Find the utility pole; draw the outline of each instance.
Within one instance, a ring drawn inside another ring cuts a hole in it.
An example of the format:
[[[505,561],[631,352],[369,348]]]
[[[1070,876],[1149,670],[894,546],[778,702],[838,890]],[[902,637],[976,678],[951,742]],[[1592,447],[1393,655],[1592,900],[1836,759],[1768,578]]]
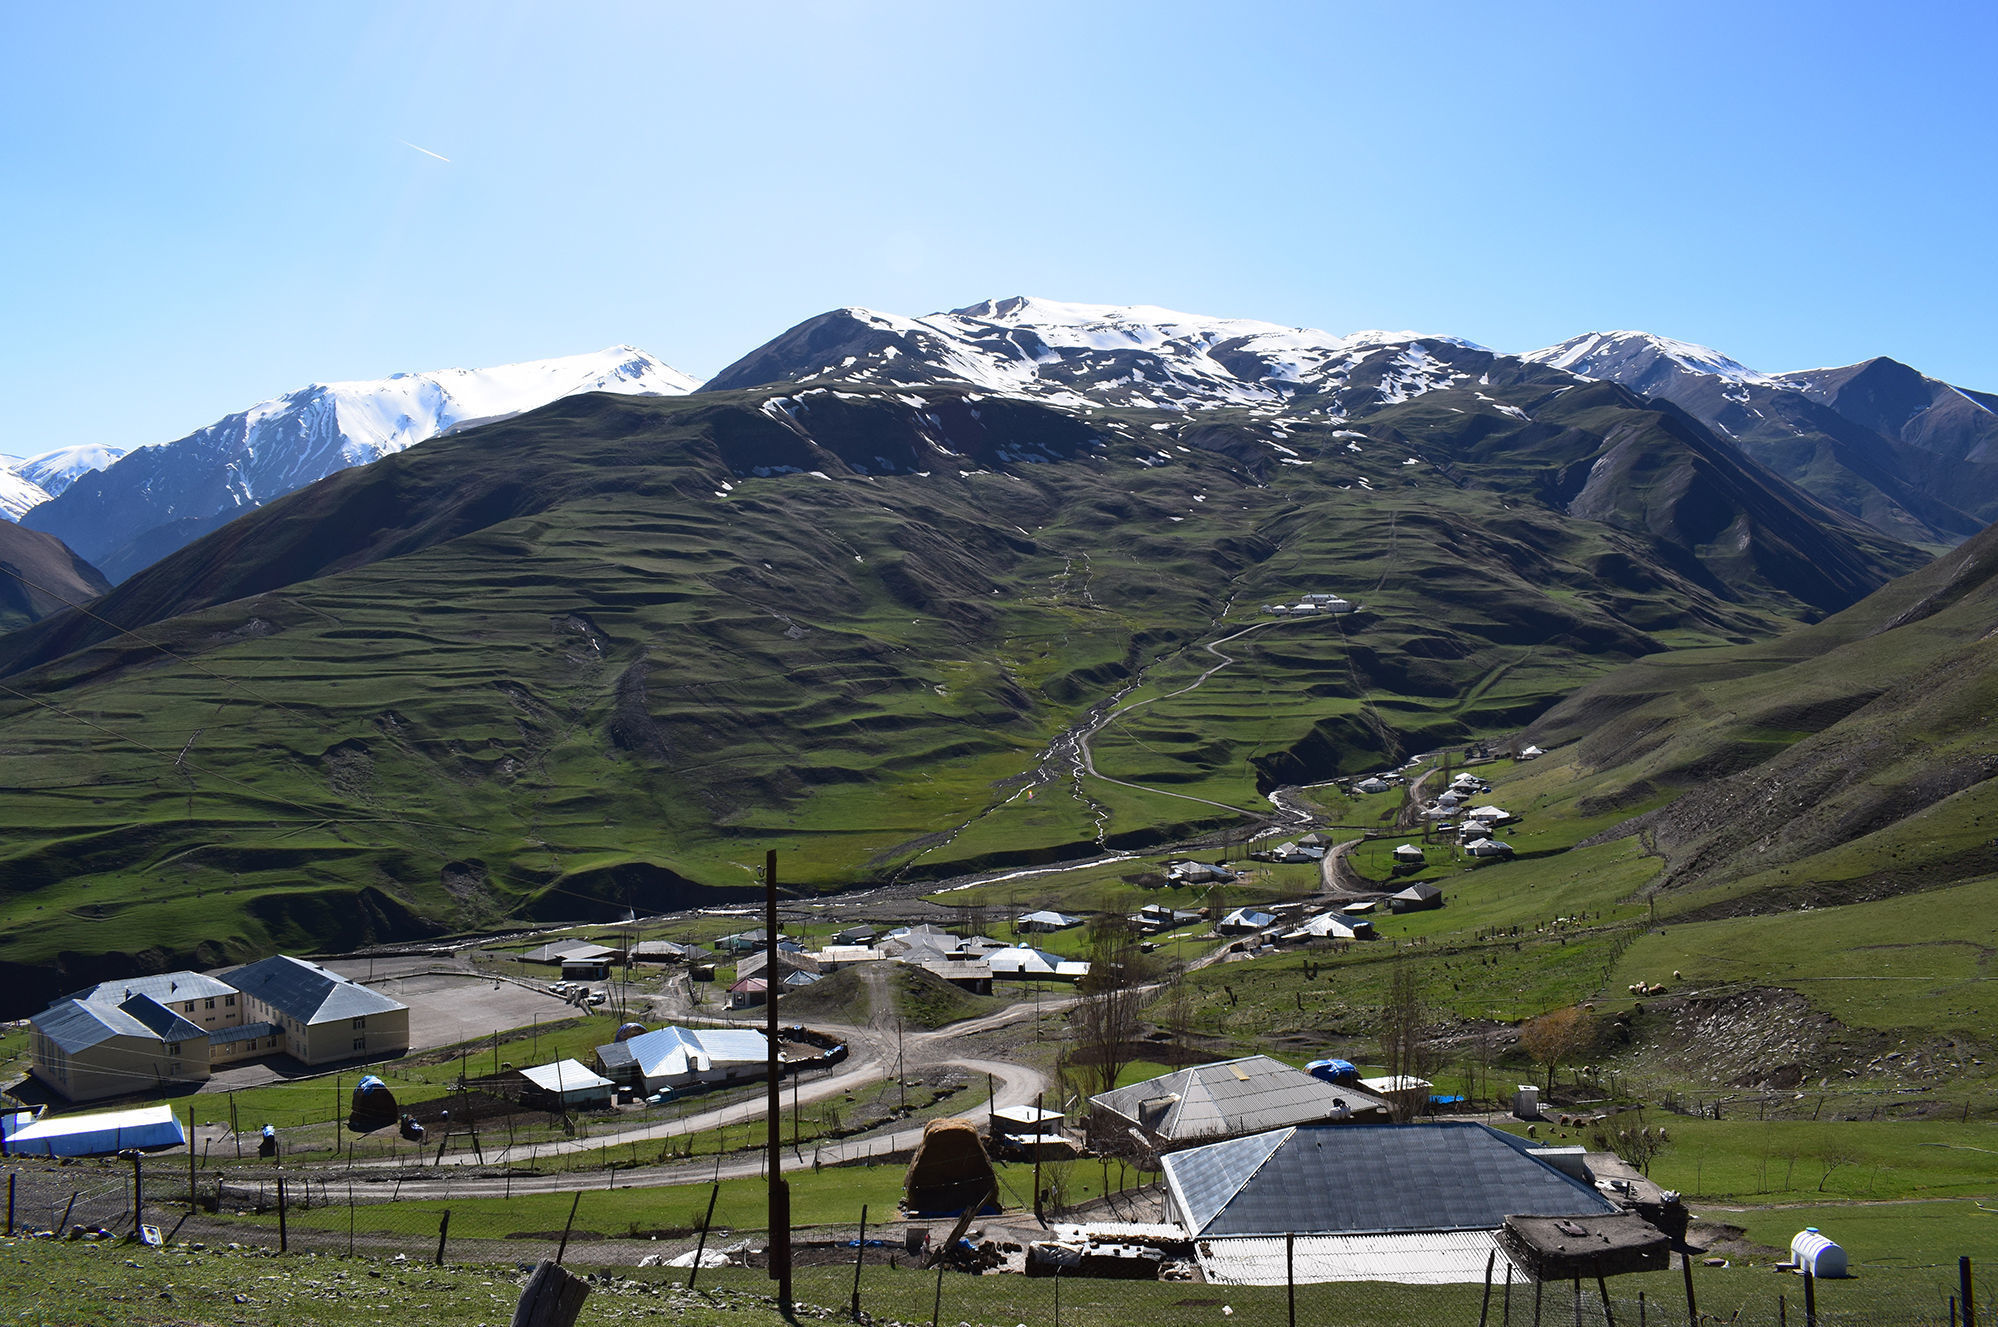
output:
[[[765,868],[767,1095],[767,1128],[770,1243],[768,1274],[778,1285],[778,1303],[787,1315],[792,1305],[792,1271],[789,1192],[781,1170],[782,1146],[782,1112],[778,1021],[779,967],[777,898],[778,882],[777,853],[767,849]]]

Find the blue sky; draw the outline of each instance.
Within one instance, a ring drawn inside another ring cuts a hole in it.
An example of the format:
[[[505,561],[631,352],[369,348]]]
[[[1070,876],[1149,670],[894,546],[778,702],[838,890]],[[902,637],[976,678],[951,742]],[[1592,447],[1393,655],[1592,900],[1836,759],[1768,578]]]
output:
[[[701,377],[803,318],[848,303],[916,314],[1018,292],[1092,303],[1143,303],[1327,329],[1414,328],[1525,350],[1586,330],[1635,327],[1712,345],[1755,367],[1778,371],[1889,354],[1963,385],[1998,390],[1998,284],[1991,252],[1998,127],[1989,69],[1998,23],[1991,5],[1422,4],[827,3],[808,4],[4,6],[0,14],[0,452],[163,441],[305,382],[552,356],[630,341]]]

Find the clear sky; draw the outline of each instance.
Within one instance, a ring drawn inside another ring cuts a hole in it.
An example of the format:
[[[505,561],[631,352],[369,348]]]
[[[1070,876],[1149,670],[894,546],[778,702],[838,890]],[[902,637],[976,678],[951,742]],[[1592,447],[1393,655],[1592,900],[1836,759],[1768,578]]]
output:
[[[163,441],[306,382],[555,356],[629,341],[703,377],[805,317],[851,303],[914,315],[1011,294],[1163,306],[1327,329],[1414,328],[1522,351],[1591,329],[1638,328],[1712,345],[1756,368],[1781,371],[1889,354],[1964,386],[1998,390],[1996,6],[1985,3],[1122,3],[1117,0],[741,3],[37,5],[15,0],[0,18],[0,453]]]

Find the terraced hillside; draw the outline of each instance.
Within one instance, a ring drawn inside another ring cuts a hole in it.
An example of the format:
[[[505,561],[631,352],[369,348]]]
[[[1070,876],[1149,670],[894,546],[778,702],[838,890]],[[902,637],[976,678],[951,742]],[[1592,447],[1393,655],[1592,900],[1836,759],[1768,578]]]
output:
[[[1998,529],[1989,529],[1945,556],[1819,624],[1753,645],[1666,653],[1641,660],[1584,689],[1530,726],[1526,738],[1563,749],[1555,771],[1573,774],[1575,794],[1599,809],[1670,802],[1618,826],[1612,833],[1641,833],[1667,864],[1654,888],[1672,899],[1673,914],[1689,918],[1854,903],[1956,885],[1998,872],[1998,735],[1992,727],[1998,677],[1989,634],[1998,611]]]
[[[1686,417],[1606,385],[1452,346],[1456,375],[1353,418],[1121,407],[1079,413],[953,387],[764,388],[669,399],[579,397],[340,474],[251,514],[131,578],[93,606],[0,637],[0,817],[0,968],[21,1009],[92,976],[294,945],[323,948],[503,921],[677,907],[750,882],[764,847],[785,849],[786,880],[817,888],[1053,857],[1242,822],[1269,789],[1523,722],[1593,675],[1666,646],[1747,642],[1847,604],[1920,557],[1756,470]],[[1351,616],[1275,620],[1259,606],[1333,590],[1360,604]],[[1066,737],[1131,701],[1149,702],[1101,729],[1087,773]],[[1376,380],[1406,355],[1387,347]]]

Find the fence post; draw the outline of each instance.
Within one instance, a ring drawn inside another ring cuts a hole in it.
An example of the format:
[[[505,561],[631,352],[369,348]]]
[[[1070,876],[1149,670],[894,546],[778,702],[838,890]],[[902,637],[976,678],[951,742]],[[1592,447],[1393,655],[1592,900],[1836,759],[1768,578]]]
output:
[[[189,1152],[189,1189],[188,1202],[190,1216],[196,1211],[197,1165],[194,1112],[190,1104],[188,1111],[187,1145]]]
[[[707,1211],[703,1221],[694,1263],[689,1272],[688,1285],[689,1290],[693,1289],[699,1272],[709,1231],[712,1224],[712,1216],[719,1194],[719,1181],[713,1184]]]
[[[1606,1327],[1615,1327],[1611,1301],[1607,1291],[1605,1277],[1599,1272],[1597,1276],[1599,1293],[1602,1303]]]
[[[450,1209],[445,1209],[440,1222],[438,1246],[434,1265],[441,1267],[444,1262],[450,1217]]]
[[[349,1213],[349,1243],[348,1256],[353,1257],[355,1246],[355,1204],[353,1184],[350,1178],[348,1183]]]
[[[1682,1274],[1686,1296],[1689,1327],[1698,1327],[1698,1318],[1689,1253],[1682,1250],[1681,1255]]]
[[[512,1327],[572,1327],[590,1290],[588,1284],[549,1260],[542,1259],[528,1280],[511,1320]]]
[[[1061,1311],[1061,1266],[1056,1263],[1054,1273],[1054,1327],[1060,1327]]]
[[[857,1322],[861,1316],[860,1285],[862,1268],[865,1257],[868,1206],[864,1203],[861,1212],[859,1226],[858,1244],[851,1301],[851,1316]]]
[[[581,1190],[578,1188],[572,1201],[572,1209],[565,1223],[555,1262],[559,1266],[564,1258],[574,1218],[580,1202]]]
[[[1489,1301],[1496,1253],[1495,1249],[1489,1252],[1484,1274],[1479,1323],[1479,1327],[1486,1327],[1488,1320]]]
[[[281,1174],[277,1177],[276,1186],[280,1240],[280,1253],[288,1252],[287,1208],[285,1177]]]
[[[1541,1327],[1541,1317],[1542,1295],[1545,1283],[1536,1275],[1534,1282],[1534,1314],[1533,1319],[1534,1327]]]
[[[1968,1256],[1959,1257],[1959,1272],[1963,1327],[1976,1327],[1976,1314],[1973,1295],[1972,1261]]]
[[[131,1154],[133,1169],[133,1233],[136,1238],[140,1233],[143,1217],[142,1166],[143,1154],[135,1150]]]
[[[15,1229],[16,1184],[17,1172],[10,1171],[8,1175],[6,1232],[9,1237],[13,1236]]]
[[[937,1264],[937,1276],[933,1304],[933,1311],[931,1327],[937,1327],[940,1320],[941,1294],[945,1267],[944,1262],[940,1259]]]
[[[1296,1307],[1294,1263],[1295,1232],[1286,1232],[1286,1267],[1287,1311],[1289,1327],[1296,1327]]]
[[[1816,1327],[1815,1277],[1808,1265],[1804,1271],[1805,1307],[1805,1319],[1806,1327]]]
[[[1502,1300],[1502,1327],[1510,1327],[1510,1291],[1513,1279],[1513,1265],[1509,1257],[1506,1269]]]

